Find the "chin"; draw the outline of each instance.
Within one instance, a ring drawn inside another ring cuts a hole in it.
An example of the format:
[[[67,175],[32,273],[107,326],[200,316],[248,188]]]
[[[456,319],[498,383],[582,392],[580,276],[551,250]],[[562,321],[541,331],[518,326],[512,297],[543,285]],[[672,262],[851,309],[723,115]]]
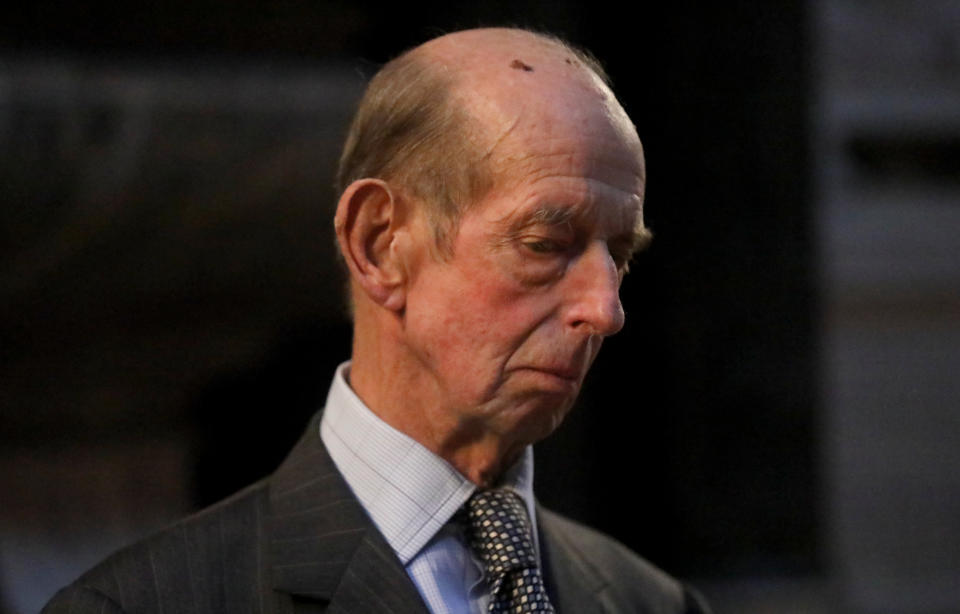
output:
[[[539,391],[533,397],[528,399],[517,407],[513,416],[512,433],[519,439],[531,445],[551,435],[562,423],[571,408],[576,397],[557,394],[549,394]]]

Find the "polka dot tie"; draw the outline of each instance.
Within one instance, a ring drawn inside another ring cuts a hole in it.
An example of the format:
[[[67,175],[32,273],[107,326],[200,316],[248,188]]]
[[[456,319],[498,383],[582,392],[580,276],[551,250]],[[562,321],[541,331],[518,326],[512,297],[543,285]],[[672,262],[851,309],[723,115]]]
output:
[[[491,598],[488,613],[495,614],[555,613],[547,597],[532,540],[530,525],[524,503],[518,495],[506,489],[493,489],[476,492],[467,503],[468,526],[467,535],[471,547],[484,565],[491,592]]]

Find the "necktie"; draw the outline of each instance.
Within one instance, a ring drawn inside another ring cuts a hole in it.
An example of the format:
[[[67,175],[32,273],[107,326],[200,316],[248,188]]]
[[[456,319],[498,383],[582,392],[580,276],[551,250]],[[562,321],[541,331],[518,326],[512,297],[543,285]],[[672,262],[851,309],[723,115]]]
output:
[[[467,503],[468,522],[467,535],[471,547],[484,565],[491,590],[491,600],[487,611],[492,614],[553,614],[554,610],[547,597],[532,540],[530,525],[523,501],[517,494],[505,489],[494,489],[476,492]]]

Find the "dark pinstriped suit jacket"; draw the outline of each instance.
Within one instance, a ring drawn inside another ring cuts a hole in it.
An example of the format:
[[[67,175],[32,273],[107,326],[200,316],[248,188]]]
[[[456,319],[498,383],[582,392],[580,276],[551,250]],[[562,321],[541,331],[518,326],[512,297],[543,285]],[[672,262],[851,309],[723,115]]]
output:
[[[319,413],[302,439],[274,475],[197,514],[115,554],[59,592],[44,609],[44,613],[155,613],[174,614],[307,613],[311,612],[429,614],[400,561],[367,516],[336,469],[318,434]],[[706,613],[705,605],[689,590],[610,539],[543,509],[537,510],[545,576],[550,597],[560,613],[631,612],[646,614]]]

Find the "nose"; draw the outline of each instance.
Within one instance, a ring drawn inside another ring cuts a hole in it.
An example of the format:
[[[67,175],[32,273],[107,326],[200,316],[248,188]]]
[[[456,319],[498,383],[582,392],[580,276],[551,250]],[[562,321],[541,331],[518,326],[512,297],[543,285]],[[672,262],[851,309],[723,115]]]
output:
[[[593,335],[608,336],[619,332],[624,324],[624,315],[619,294],[621,275],[604,241],[593,241],[572,265],[573,269],[567,273],[569,303],[567,313],[567,322],[571,327]]]

